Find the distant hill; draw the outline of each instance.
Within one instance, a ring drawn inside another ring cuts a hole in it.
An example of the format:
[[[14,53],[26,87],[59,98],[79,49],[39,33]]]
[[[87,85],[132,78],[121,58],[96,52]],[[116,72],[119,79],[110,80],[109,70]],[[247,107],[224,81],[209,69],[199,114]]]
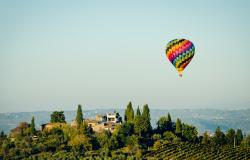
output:
[[[153,109],[150,111],[151,115],[151,123],[154,128],[157,121],[161,116],[165,115],[169,112],[174,122],[177,118],[181,118],[185,122],[192,124],[197,127],[200,134],[206,130],[213,133],[217,126],[220,126],[223,131],[227,130],[229,128],[235,128],[233,129],[241,128],[245,134],[250,132],[250,109],[218,110],[220,109],[177,109],[163,110]],[[0,113],[0,130],[4,130],[5,133],[7,133],[19,123],[19,122],[24,121],[30,122],[32,116],[35,116],[36,127],[39,129],[41,124],[49,122],[52,111],[38,111],[36,112],[29,112],[7,113]],[[113,112],[115,110],[121,114],[119,115],[124,115],[124,109],[96,109],[94,110],[84,110],[84,118],[95,118],[95,114],[101,114],[109,112]],[[66,121],[70,122],[75,119],[76,111],[65,111]]]

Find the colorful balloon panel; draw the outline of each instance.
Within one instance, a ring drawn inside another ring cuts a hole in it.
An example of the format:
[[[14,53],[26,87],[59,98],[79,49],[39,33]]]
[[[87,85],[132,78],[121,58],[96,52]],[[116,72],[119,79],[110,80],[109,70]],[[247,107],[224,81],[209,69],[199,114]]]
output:
[[[184,39],[175,39],[171,41],[167,44],[166,51],[166,55],[170,62],[172,63],[179,73],[180,76],[182,76],[182,73],[186,66],[189,64],[193,57],[195,52],[195,48],[192,42],[188,40]]]

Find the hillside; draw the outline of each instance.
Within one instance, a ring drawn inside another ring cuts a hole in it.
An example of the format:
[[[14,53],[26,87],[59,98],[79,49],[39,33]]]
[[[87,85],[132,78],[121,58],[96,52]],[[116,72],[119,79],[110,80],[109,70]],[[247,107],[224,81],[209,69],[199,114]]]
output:
[[[179,160],[188,159],[208,159],[219,160],[223,159],[230,160],[239,160],[246,159],[246,160],[250,158],[250,148],[238,147],[234,148],[231,146],[226,146],[228,145],[222,146],[214,146],[201,144],[183,143],[165,143],[156,148],[156,149],[148,151],[144,156],[145,159],[175,159]]]
[[[168,111],[172,115],[173,119],[180,117],[186,122],[195,125],[198,129],[198,133],[202,133],[205,131],[214,132],[217,126],[220,126],[223,131],[225,131],[229,128],[241,128],[245,134],[250,132],[250,119],[249,117],[250,113],[250,109],[226,110],[227,109],[222,110],[214,109],[179,109],[163,110],[151,109],[151,123],[154,128],[158,119],[158,118],[162,116],[167,115]],[[36,125],[38,130],[41,124],[49,122],[51,111],[39,111],[37,112],[30,112],[8,113],[0,113],[0,132],[2,129],[5,133],[9,133],[10,130],[18,125],[19,122],[24,121],[29,122],[34,115],[36,118]],[[83,116],[87,118],[94,118],[96,114],[100,114],[114,111],[114,109],[96,109],[94,110],[84,110]],[[66,122],[70,122],[75,119],[76,111],[65,111]],[[124,109],[116,109],[123,117],[124,114]]]
[[[66,122],[66,118],[63,111],[55,111],[49,114],[49,123],[45,124],[42,129],[37,130],[34,123],[41,113],[36,116],[38,117],[33,116],[29,122],[20,122],[8,135],[3,132],[0,133],[0,159],[25,159],[29,160],[38,159],[109,159],[121,159],[119,160],[131,159],[135,160],[140,159],[209,159],[213,160],[216,159],[250,159],[250,134],[244,135],[241,128],[230,128],[224,132],[218,126],[211,136],[207,131],[202,134],[198,134],[197,127],[184,121],[178,117],[175,121],[170,114],[161,112],[164,116],[158,116],[160,110],[150,111],[149,106],[145,104],[142,110],[138,107],[134,110],[131,102],[129,102],[124,113],[124,121],[121,121],[120,113],[116,112],[99,115],[94,119],[88,119],[86,115],[93,118],[98,114],[103,113],[103,111],[110,112],[110,110],[105,110],[85,111],[84,117],[81,105],[78,105],[75,114],[71,111],[64,113],[75,115],[75,122],[70,125]],[[190,110],[177,111],[172,113],[193,113],[193,120],[195,120],[195,114],[199,117],[205,117],[204,113],[200,112],[193,112]],[[227,116],[235,114],[236,117],[235,111],[228,111]],[[157,119],[156,125],[152,126],[150,120],[153,121]],[[41,112],[46,116],[46,112]],[[23,112],[22,116],[26,116]]]

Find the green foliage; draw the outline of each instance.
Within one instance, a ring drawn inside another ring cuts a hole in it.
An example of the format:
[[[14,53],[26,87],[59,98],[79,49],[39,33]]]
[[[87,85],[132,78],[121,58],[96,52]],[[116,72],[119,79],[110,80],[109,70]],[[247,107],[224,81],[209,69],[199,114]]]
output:
[[[235,130],[231,128],[229,129],[228,130],[225,136],[226,138],[227,144],[233,145],[235,140]]]
[[[69,140],[68,145],[71,146],[72,150],[78,154],[82,154],[83,155],[85,151],[93,150],[92,149],[92,145],[90,141],[90,137],[89,139],[86,135],[80,134],[80,135],[78,134],[76,135]]]
[[[142,116],[136,116],[134,120],[134,130],[136,134],[140,137],[145,136],[148,134],[150,134],[151,128],[150,122],[148,122],[146,118]]]
[[[183,124],[182,135],[184,139],[185,140],[189,142],[197,142],[197,141],[198,137],[197,139],[198,132],[195,126],[190,125],[186,124]]]
[[[226,144],[226,139],[225,134],[221,131],[220,127],[217,127],[216,132],[215,130],[215,134],[213,138],[213,143],[215,143],[217,145],[221,145]]]
[[[136,117],[137,119],[135,121],[135,125],[137,128],[137,130],[140,135],[143,134],[145,136],[149,136],[150,133],[151,135],[152,128],[150,120],[151,120],[149,107],[148,106],[146,103],[143,107],[143,111],[141,115],[142,116],[138,116]],[[138,123],[140,122],[143,121],[145,121],[140,124]],[[140,125],[141,126],[136,126],[136,125]]]
[[[249,134],[245,136],[241,144],[246,147],[250,147],[250,134]]]
[[[31,134],[34,135],[36,131],[35,128],[34,116],[33,116],[31,121],[30,128]]]
[[[131,102],[129,103],[125,114],[128,120],[117,126],[113,133],[107,131],[99,133],[94,133],[87,123],[80,123],[77,129],[66,124],[60,124],[49,130],[39,131],[34,132],[32,128],[35,127],[34,117],[32,118],[30,126],[26,123],[22,123],[14,130],[18,132],[7,137],[2,131],[0,134],[0,159],[73,159],[143,159],[228,159],[250,159],[250,135],[243,137],[242,132],[239,128],[236,132],[232,129],[228,130],[226,136],[218,127],[211,141],[206,131],[200,138],[198,142],[198,133],[196,127],[188,124],[182,124],[180,119],[177,119],[176,123],[172,122],[170,114],[164,117],[161,117],[157,123],[157,130],[152,130],[150,122],[150,112],[148,106],[144,105],[142,115],[138,106],[136,116],[133,117],[134,114]],[[63,113],[54,112],[52,115],[53,122],[66,122]],[[82,113],[81,106],[78,106],[76,121],[82,119]],[[237,145],[235,148],[228,144],[232,144],[234,137]]]
[[[194,159],[201,160],[199,159],[211,160],[215,159],[226,160],[230,159],[234,160],[249,159],[250,157],[250,149],[248,148],[243,147],[239,146],[235,148],[232,147],[227,145],[217,145],[215,146],[210,144],[210,145],[201,144],[187,143],[171,143],[159,141],[156,141],[154,147],[143,154],[142,159],[176,159],[180,160],[189,159]]]
[[[180,136],[181,136],[182,130],[182,124],[180,119],[178,117],[176,123],[176,128],[175,133]]]
[[[181,138],[176,136],[175,138],[174,136],[173,143],[180,143],[181,142]]]
[[[131,137],[130,135],[129,142],[128,144],[132,146],[139,146],[140,143],[139,138],[138,136],[134,135],[132,135]]]
[[[92,128],[89,126],[88,126],[86,122],[84,122],[79,126],[79,130],[80,132],[78,133],[83,134],[90,136],[93,132]]]
[[[129,102],[126,109],[125,108],[125,113],[124,120],[127,122],[133,122],[134,116],[134,111],[132,105],[132,104],[133,103]]]
[[[151,119],[150,116],[150,112],[149,108],[147,104],[146,103],[143,107],[143,111],[141,116],[147,121],[148,121],[149,124]]]
[[[152,137],[152,139],[156,141],[161,139],[162,138],[161,134],[153,134]]]
[[[62,128],[54,127],[56,128],[51,129],[50,132],[45,133],[43,141],[45,151],[55,152],[55,151],[65,148],[65,145],[67,145],[67,143],[69,139],[69,138],[64,132]]]
[[[163,133],[163,139],[169,142],[173,142],[173,141],[177,136],[171,132],[169,131],[167,131]]]
[[[118,133],[127,137],[127,136],[131,136],[134,132],[134,123],[128,123],[130,122],[126,123],[123,123],[120,127],[119,125],[118,132]]]
[[[137,107],[136,116],[141,116],[141,114],[139,106]]]
[[[170,113],[169,112],[167,116],[167,121],[171,121],[170,122],[172,121],[171,118]]]
[[[242,129],[241,131],[241,129],[237,129],[235,137],[236,139],[236,145],[240,145],[243,139]]]
[[[102,148],[103,151],[108,150],[113,150],[119,147],[119,145],[118,140],[116,135],[112,135],[110,132],[106,131],[102,133],[100,133],[97,137],[97,139],[99,143]]]
[[[157,142],[156,140],[153,146],[153,149],[156,150],[158,150],[161,146],[162,148],[162,141],[161,140],[157,140]]]
[[[160,118],[157,122],[157,131],[161,134],[162,134],[166,131],[172,131],[173,129],[173,127],[170,114],[169,115],[169,112],[167,116],[160,117]]]
[[[158,132],[162,134],[164,131],[167,131],[167,117],[165,116],[161,117],[160,118],[157,122],[157,128]]]
[[[50,122],[53,123],[66,123],[65,118],[64,111],[55,111],[51,114],[51,118]]]
[[[81,105],[78,105],[77,113],[76,118],[77,128],[79,129],[83,122],[83,115]]]
[[[0,134],[0,140],[4,139],[8,136],[4,133],[3,129]]]
[[[203,144],[209,144],[210,142],[210,138],[207,131],[203,134],[202,143]]]
[[[1,148],[2,152],[2,153],[4,157],[8,157],[9,150],[11,146],[9,139],[5,139],[2,144],[2,150]]]
[[[129,122],[125,122],[127,123],[123,123],[121,126],[120,125],[117,129],[115,133],[112,133],[117,136],[117,139],[119,143],[119,147],[123,147],[127,145],[128,144],[128,140],[130,136],[134,134],[134,123]]]

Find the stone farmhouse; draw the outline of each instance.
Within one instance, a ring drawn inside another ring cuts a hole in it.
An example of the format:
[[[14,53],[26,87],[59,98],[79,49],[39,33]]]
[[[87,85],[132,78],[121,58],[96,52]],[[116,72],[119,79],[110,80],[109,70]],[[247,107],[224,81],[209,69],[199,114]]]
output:
[[[121,125],[122,121],[122,117],[120,116],[118,112],[113,112],[115,113],[108,113],[101,115],[96,115],[95,119],[84,119],[84,122],[88,124],[87,125],[93,129],[93,131],[98,133],[102,132],[106,130],[106,131],[110,131],[111,133],[115,130],[116,126],[117,126]],[[74,121],[71,123],[71,127],[77,127],[76,121]]]

